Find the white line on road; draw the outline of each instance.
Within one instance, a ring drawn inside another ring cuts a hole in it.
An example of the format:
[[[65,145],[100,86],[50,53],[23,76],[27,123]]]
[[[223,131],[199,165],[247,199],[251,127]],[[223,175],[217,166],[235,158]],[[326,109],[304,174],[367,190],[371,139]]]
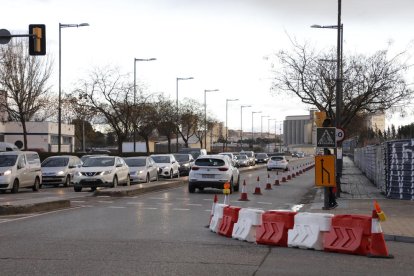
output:
[[[268,202],[258,202],[256,203],[261,204],[272,205],[272,203]]]
[[[157,210],[159,208],[151,207],[143,207],[139,209],[153,210]]]
[[[125,204],[134,205],[140,205],[145,203],[142,202],[128,202]]]
[[[109,198],[111,196],[96,196],[99,198]]]
[[[97,201],[100,203],[109,203],[110,204],[114,202],[112,201]]]
[[[161,197],[151,197],[148,199],[161,200],[165,200],[165,198]]]
[[[87,201],[74,200],[71,200],[72,203],[83,203]]]
[[[156,204],[165,205],[173,205],[173,203],[164,203],[160,202]]]
[[[193,204],[188,203],[188,204],[185,205],[189,206],[204,206],[201,204]]]
[[[123,209],[127,207],[117,206],[108,206],[108,208],[119,209]]]
[[[174,208],[171,210],[182,211],[188,211],[191,209],[179,208]]]

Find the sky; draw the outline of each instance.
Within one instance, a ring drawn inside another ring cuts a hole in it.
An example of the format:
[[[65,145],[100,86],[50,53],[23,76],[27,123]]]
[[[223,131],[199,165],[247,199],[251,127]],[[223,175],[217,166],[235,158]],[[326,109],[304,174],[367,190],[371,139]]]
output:
[[[163,93],[176,101],[176,77],[191,77],[195,79],[179,82],[178,99],[192,98],[204,104],[204,90],[216,89],[220,91],[207,93],[206,102],[208,115],[225,122],[226,116],[226,99],[238,99],[238,101],[228,101],[228,126],[232,129],[241,129],[241,105],[252,105],[243,109],[243,131],[252,131],[252,112],[261,112],[253,115],[254,131],[279,131],[279,124],[288,116],[309,114],[309,108],[292,95],[273,95],[270,90],[271,84],[271,56],[282,49],[291,50],[290,37],[296,38],[300,42],[308,41],[319,50],[330,49],[336,46],[336,30],[310,28],[312,24],[337,25],[337,0],[116,0],[73,0],[69,1],[47,0],[1,0],[0,29],[7,29],[14,34],[27,32],[29,24],[47,24],[47,55],[54,59],[54,72],[50,83],[58,94],[58,75],[59,23],[66,24],[90,23],[88,27],[61,29],[62,70],[62,91],[67,92],[72,91],[80,79],[85,79],[94,68],[117,67],[122,74],[128,74],[132,83],[134,75],[134,59],[157,58],[154,62],[136,62],[136,76],[138,81],[147,84],[149,93]],[[414,4],[413,0],[342,0],[342,21],[344,25],[344,55],[357,53],[370,54],[388,47],[390,41],[395,52],[411,49],[414,39],[414,18],[412,14]],[[413,117],[401,118],[396,114],[387,117],[388,122],[398,125],[414,122]],[[414,74],[407,77],[408,83],[414,83]]]

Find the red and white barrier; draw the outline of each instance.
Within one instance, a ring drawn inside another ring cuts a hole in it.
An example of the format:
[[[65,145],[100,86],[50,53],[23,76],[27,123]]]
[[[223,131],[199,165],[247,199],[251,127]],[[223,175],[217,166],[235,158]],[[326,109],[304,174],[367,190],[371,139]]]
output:
[[[238,222],[234,224],[232,236],[233,238],[250,242],[256,242],[256,228],[262,224],[262,215],[264,212],[263,210],[244,208],[240,210]]]
[[[219,229],[223,216],[223,211],[224,207],[229,206],[225,204],[218,204],[218,202],[215,206],[214,213],[210,223],[210,225],[209,227],[211,231],[217,233]]]

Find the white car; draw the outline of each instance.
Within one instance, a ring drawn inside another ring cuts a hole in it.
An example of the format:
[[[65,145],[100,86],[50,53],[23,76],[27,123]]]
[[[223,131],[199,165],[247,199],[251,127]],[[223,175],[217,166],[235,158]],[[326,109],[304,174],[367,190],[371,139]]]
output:
[[[239,170],[235,167],[233,165],[230,159],[227,155],[206,155],[200,157],[196,159],[195,164],[193,165],[189,175],[189,181],[188,188],[190,193],[194,193],[196,188],[201,191],[205,188],[208,187],[212,188],[223,189],[226,182],[230,182],[230,188],[231,192],[239,190],[240,182],[240,177]]]
[[[61,156],[52,156],[47,158],[41,163],[42,177],[42,184],[48,184],[56,186],[56,187],[61,184],[65,187],[69,186],[73,177],[77,170],[82,164],[82,160],[77,156],[63,155]]]
[[[267,171],[270,171],[274,169],[281,169],[287,171],[288,169],[288,160],[284,157],[286,156],[272,156],[267,163]]]
[[[99,156],[97,157],[89,157],[78,170],[75,174],[73,180],[74,188],[75,192],[79,192],[85,187],[90,187],[93,192],[98,187],[117,187],[119,183],[123,183],[129,186],[130,184],[130,171],[128,166],[125,162],[121,157],[113,156]]]
[[[180,164],[177,162],[173,154],[152,154],[151,157],[159,168],[159,176],[172,179],[175,175],[177,178],[180,176],[179,171]]]
[[[124,158],[125,162],[129,166],[130,170],[130,177],[131,183],[136,183],[143,182],[148,183],[151,181],[158,181],[158,168],[152,158],[147,156],[141,156],[137,157],[130,157]]]

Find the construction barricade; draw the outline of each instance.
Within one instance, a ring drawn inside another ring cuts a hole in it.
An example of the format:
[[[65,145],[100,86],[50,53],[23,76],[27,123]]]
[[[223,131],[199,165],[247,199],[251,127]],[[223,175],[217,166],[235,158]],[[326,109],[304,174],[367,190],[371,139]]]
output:
[[[219,228],[218,233],[221,235],[228,237],[232,237],[232,234],[234,225],[238,220],[239,210],[240,212],[241,207],[230,206],[226,206],[223,210],[223,215]]]
[[[211,220],[210,225],[209,227],[211,231],[217,233],[219,229],[223,216],[223,211],[224,207],[229,206],[225,204],[215,204],[214,212],[212,217]]]
[[[332,218],[332,225],[330,231],[324,235],[324,247],[325,251],[352,254],[363,255],[367,256],[370,252],[370,246],[372,218],[370,216],[360,215],[337,215]]]
[[[257,228],[256,235],[256,242],[260,244],[274,245],[287,247],[288,234],[288,230],[293,228],[294,224],[294,217],[297,213],[296,212],[281,210],[271,210],[263,213],[262,216],[262,225]]]
[[[333,214],[317,213],[298,213],[294,218],[294,226],[292,230],[288,230],[288,247],[297,247],[307,249],[324,250],[323,241],[324,233],[330,231]]]
[[[256,242],[256,230],[262,223],[262,215],[264,212],[263,210],[244,208],[240,210],[239,215],[238,221],[234,225],[232,235],[234,239],[244,240],[250,242]]]

